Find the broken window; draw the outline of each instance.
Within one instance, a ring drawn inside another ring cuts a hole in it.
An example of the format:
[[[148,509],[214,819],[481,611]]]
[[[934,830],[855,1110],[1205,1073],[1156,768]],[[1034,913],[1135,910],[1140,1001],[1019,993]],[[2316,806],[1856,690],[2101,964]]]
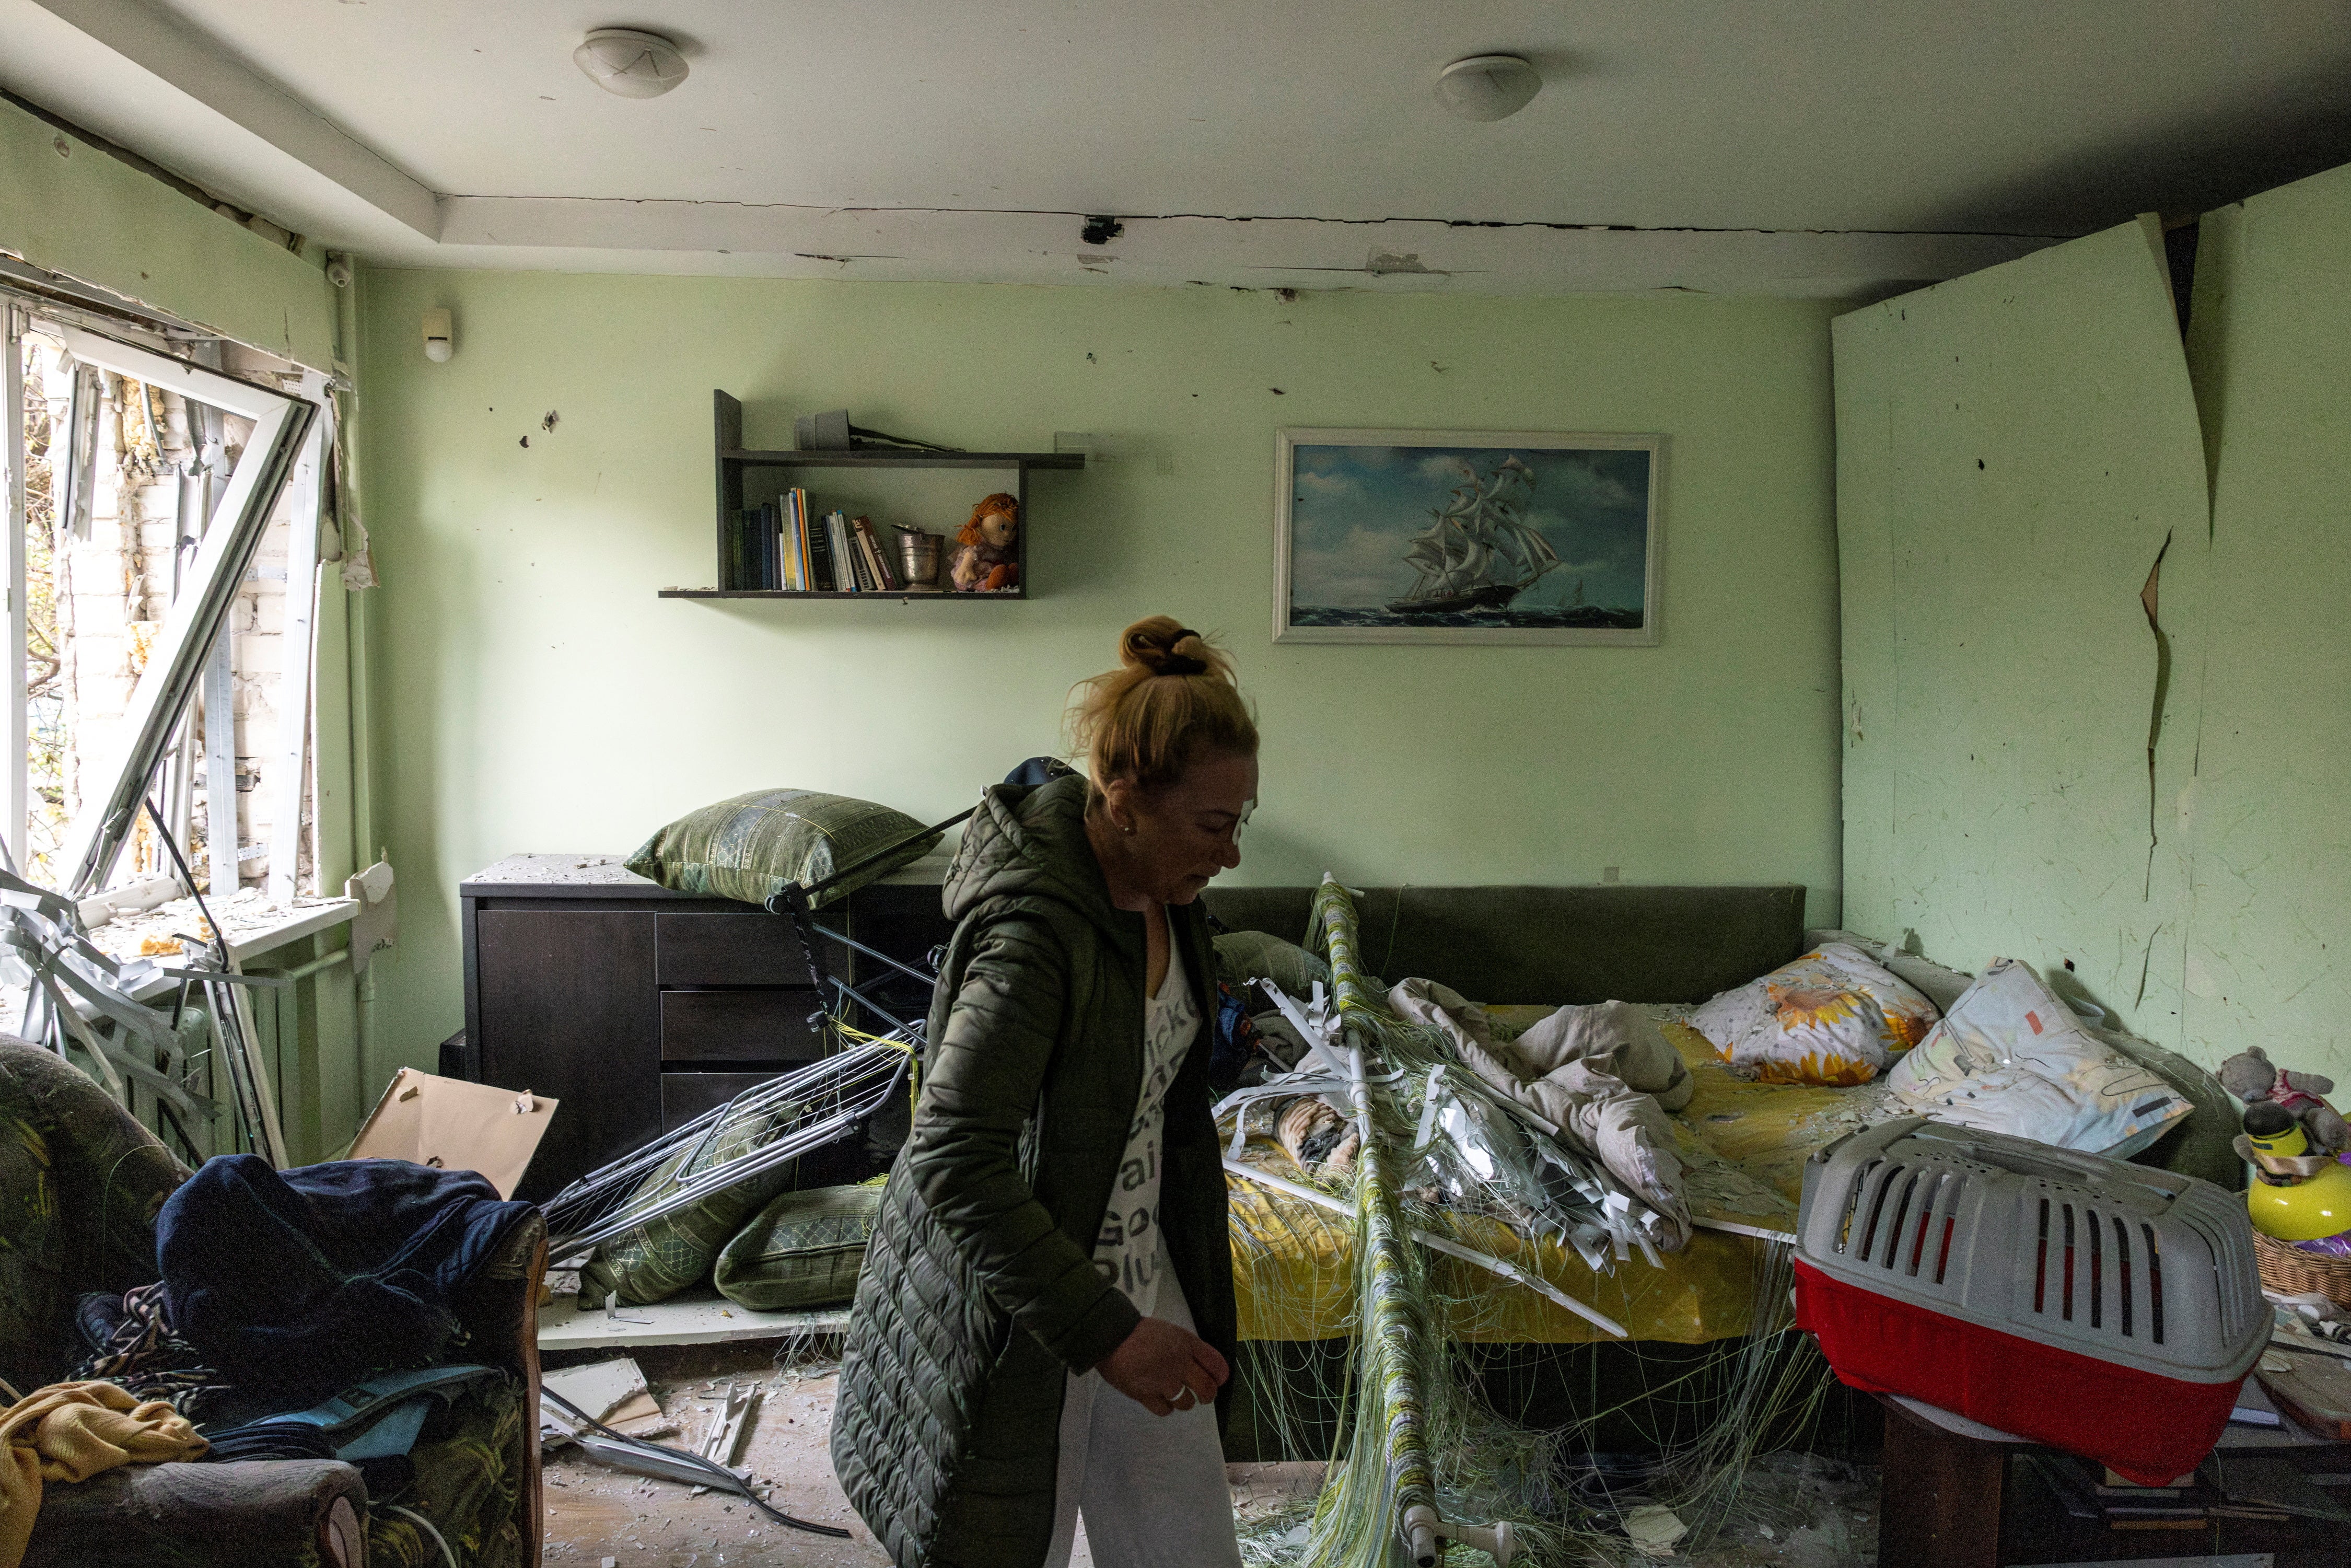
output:
[[[320,377],[238,346],[208,341],[149,348],[16,304],[0,304],[8,318],[5,374],[19,416],[8,433],[10,486],[11,721],[17,733],[4,835],[12,859],[32,881],[82,899],[113,889],[117,906],[177,895],[168,857],[143,804],[151,801],[188,858],[198,886],[214,902],[286,905],[315,889],[314,790],[309,742],[319,511],[328,419]]]

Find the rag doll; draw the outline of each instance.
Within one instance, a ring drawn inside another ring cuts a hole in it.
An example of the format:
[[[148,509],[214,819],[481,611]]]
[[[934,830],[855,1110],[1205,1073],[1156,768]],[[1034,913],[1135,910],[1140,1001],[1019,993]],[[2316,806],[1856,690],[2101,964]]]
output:
[[[1010,494],[999,493],[984,497],[976,507],[969,521],[959,531],[951,568],[952,585],[958,591],[996,591],[1018,587],[1019,570],[1015,544],[1019,524],[1017,498]]]

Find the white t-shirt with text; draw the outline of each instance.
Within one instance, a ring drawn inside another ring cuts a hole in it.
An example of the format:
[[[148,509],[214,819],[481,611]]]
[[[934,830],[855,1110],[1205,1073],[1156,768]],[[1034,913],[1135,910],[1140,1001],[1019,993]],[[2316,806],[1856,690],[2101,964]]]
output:
[[[1165,1260],[1157,1237],[1165,1095],[1196,1040],[1202,1020],[1172,934],[1172,921],[1167,970],[1157,993],[1144,1001],[1144,1075],[1118,1176],[1093,1255],[1094,1267],[1106,1279],[1119,1285],[1140,1312],[1150,1316],[1158,1295],[1158,1266]]]

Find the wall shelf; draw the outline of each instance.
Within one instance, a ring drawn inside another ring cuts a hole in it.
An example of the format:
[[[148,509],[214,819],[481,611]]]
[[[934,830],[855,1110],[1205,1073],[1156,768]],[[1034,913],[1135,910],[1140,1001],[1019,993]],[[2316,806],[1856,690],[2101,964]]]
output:
[[[1016,546],[1019,587],[994,593],[879,591],[872,593],[730,588],[667,588],[657,591],[662,598],[854,601],[913,602],[928,601],[1013,601],[1028,598],[1029,573],[1027,546],[1030,531],[1029,476],[1033,470],[1081,470],[1086,460],[1082,453],[937,453],[915,451],[856,450],[848,452],[747,449],[742,445],[742,404],[722,390],[714,391],[716,522],[715,566],[724,563],[731,518],[746,506],[747,476],[753,473],[800,469],[879,470],[940,474],[958,470],[990,470],[1015,476],[1011,488],[1019,503],[1020,522]],[[940,570],[944,580],[955,549],[953,527],[948,528]],[[811,507],[820,514],[827,509],[820,496],[811,496]]]
[[[1011,601],[1025,598],[1025,593],[1002,591],[990,593],[953,591],[922,592],[890,591],[869,592],[810,591],[757,589],[689,588],[670,587],[657,591],[657,597],[683,599],[740,599],[885,601],[912,602],[939,601],[977,602]]]

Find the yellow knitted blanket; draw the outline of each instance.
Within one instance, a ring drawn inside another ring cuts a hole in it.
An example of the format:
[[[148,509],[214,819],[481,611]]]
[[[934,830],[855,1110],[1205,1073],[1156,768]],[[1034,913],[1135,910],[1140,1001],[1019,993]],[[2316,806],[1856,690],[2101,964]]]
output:
[[[0,1568],[18,1568],[37,1517],[45,1481],[78,1482],[123,1464],[192,1459],[208,1447],[188,1420],[162,1401],[138,1403],[122,1388],[104,1381],[57,1384],[34,1391],[0,1414]]]

